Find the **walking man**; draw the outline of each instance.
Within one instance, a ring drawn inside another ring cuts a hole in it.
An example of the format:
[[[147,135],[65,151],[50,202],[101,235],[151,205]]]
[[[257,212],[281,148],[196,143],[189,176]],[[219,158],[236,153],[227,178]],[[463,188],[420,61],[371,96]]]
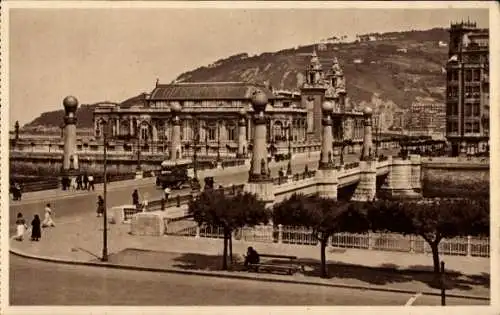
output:
[[[137,207],[138,209],[139,205],[139,195],[137,189],[135,189],[132,194],[132,199],[133,205]]]
[[[84,173],[83,178],[83,187],[81,187],[85,190],[87,190],[88,186],[88,177],[86,173]]]

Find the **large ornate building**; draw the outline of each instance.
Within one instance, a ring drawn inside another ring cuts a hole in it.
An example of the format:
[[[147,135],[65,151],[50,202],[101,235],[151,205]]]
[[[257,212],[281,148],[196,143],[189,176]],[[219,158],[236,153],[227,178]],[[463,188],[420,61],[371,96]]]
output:
[[[450,31],[449,60],[447,66],[446,131],[446,136],[452,147],[452,155],[468,154],[487,151],[489,146],[489,112],[490,108],[489,93],[489,30],[477,28],[476,23],[463,22],[451,25]]]
[[[244,129],[246,142],[251,144],[252,128],[252,108],[250,100],[254,91],[259,88],[267,95],[269,102],[266,111],[268,118],[268,142],[275,153],[286,153],[290,140],[292,152],[303,152],[307,150],[319,150],[321,135],[321,106],[324,100],[331,100],[335,106],[334,113],[334,140],[339,141],[350,139],[355,143],[362,142],[363,118],[362,113],[352,110],[346,100],[345,78],[338,62],[335,58],[330,68],[324,71],[315,50],[305,71],[306,79],[299,92],[278,91],[267,86],[243,82],[204,82],[161,84],[157,83],[151,93],[137,96],[118,104],[112,103],[101,103],[94,112],[94,121],[95,137],[101,140],[104,128],[108,130],[114,150],[135,151],[133,147],[148,151],[168,153],[168,145],[171,139],[172,125],[172,109],[177,110],[181,126],[182,156],[191,155],[195,144],[203,155],[221,155],[237,153],[239,132]]]

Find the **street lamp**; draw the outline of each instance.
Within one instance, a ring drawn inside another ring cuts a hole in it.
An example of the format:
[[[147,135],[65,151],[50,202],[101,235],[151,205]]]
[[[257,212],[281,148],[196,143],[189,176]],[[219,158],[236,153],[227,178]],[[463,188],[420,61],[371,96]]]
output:
[[[289,124],[287,128],[288,140],[288,158],[287,171],[287,175],[292,175],[292,170],[291,161],[292,157],[291,144],[292,139],[291,132],[291,124]]]
[[[139,132],[137,136],[138,137],[137,142],[137,163],[136,170],[139,171],[141,170],[141,146],[140,148],[141,143],[140,142],[141,136],[140,132],[141,130],[139,128]]]
[[[220,123],[222,122],[218,121],[217,124],[217,162],[220,162]]]
[[[102,121],[103,129],[102,127],[103,135],[103,143],[104,141],[103,150],[104,159],[103,164],[103,197],[104,203],[103,224],[103,241],[102,258],[101,260],[105,262],[108,261],[107,235],[107,135],[108,131],[106,127],[107,127],[107,121]]]
[[[197,179],[197,150],[199,142],[200,139],[198,138],[200,137],[199,132],[199,122],[196,118],[195,120],[195,134],[194,143],[193,162],[194,178]]]

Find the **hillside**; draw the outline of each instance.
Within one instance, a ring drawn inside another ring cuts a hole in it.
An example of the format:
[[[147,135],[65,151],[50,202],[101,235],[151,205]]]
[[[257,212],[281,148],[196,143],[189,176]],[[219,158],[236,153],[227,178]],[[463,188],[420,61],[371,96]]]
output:
[[[374,95],[385,101],[391,101],[401,108],[406,108],[418,97],[430,97],[439,101],[444,101],[445,76],[442,69],[447,59],[447,47],[439,47],[438,41],[448,42],[448,33],[446,29],[433,29],[425,31],[397,32],[378,34],[379,40],[354,43],[322,44],[317,52],[325,68],[330,67],[333,58],[337,57],[345,73],[348,94],[353,103],[370,102]],[[241,54],[217,61],[212,64],[181,74],[176,80],[182,82],[209,81],[233,81],[266,82],[279,89],[297,89],[303,81],[303,72],[309,61],[309,54],[315,49],[312,45],[278,51],[274,53],[266,53],[256,56]]]
[[[333,57],[337,57],[344,70],[348,92],[351,102],[362,107],[369,104],[382,111],[392,111],[398,108],[407,108],[418,96],[439,101],[444,101],[445,81],[443,67],[447,59],[447,47],[438,46],[438,41],[449,42],[447,29],[438,28],[424,31],[396,32],[376,34],[377,41],[370,41],[347,43],[324,43],[320,45],[303,46],[284,50],[273,53],[269,52],[254,56],[243,53],[217,60],[213,63],[179,75],[176,80],[183,82],[208,81],[243,81],[270,84],[277,89],[297,89],[303,81],[303,72],[310,59],[309,55],[315,47],[325,69],[330,67]],[[30,128],[37,125],[58,126],[62,123],[63,110],[44,113],[24,127]],[[92,128],[92,111],[94,106],[81,106],[78,111],[78,128]],[[131,96],[136,92],[131,91]]]

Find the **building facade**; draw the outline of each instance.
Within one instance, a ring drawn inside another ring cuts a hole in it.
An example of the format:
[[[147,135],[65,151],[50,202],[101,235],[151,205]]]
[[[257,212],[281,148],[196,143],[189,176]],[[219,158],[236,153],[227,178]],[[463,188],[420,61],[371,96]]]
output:
[[[477,28],[476,23],[466,22],[451,24],[450,32],[449,59],[447,64],[446,119],[446,136],[451,145],[453,155],[472,154],[489,151],[489,112],[490,108],[489,93],[489,30]]]
[[[112,103],[101,103],[94,112],[94,127],[96,139],[101,139],[105,127],[115,148],[122,146],[124,151],[135,151],[134,146],[143,151],[167,152],[172,132],[172,108],[180,108],[178,115],[181,123],[182,156],[192,155],[196,146],[199,153],[209,155],[231,155],[237,153],[239,132],[245,130],[245,140],[251,145],[253,131],[251,97],[255,90],[260,89],[267,95],[269,102],[266,112],[268,116],[267,131],[268,142],[273,148],[274,153],[286,153],[289,140],[294,152],[301,152],[307,150],[319,150],[321,137],[321,105],[326,99],[335,103],[334,140],[339,141],[350,139],[356,142],[362,142],[363,132],[363,117],[361,112],[352,111],[346,103],[345,81],[342,70],[336,58],[328,71],[324,71],[315,51],[309,65],[305,70],[306,80],[299,92],[278,91],[263,85],[243,82],[202,82],[161,84],[157,83],[151,93],[145,93],[118,104]]]
[[[409,116],[408,132],[410,136],[429,136],[440,139],[444,138],[446,123],[446,107],[444,103],[428,102],[422,100],[417,102],[412,103],[410,107]]]

